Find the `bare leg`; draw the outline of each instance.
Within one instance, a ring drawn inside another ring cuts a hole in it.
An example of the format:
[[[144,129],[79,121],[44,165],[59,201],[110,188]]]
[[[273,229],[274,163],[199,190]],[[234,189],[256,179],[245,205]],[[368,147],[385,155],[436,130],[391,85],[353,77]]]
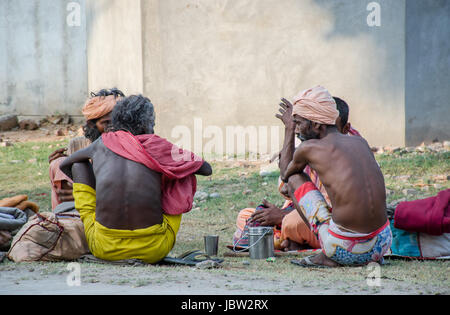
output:
[[[74,163],[72,167],[73,181],[75,183],[79,183],[87,185],[94,189],[95,189],[96,185],[96,182],[94,174],[92,167],[92,164],[88,162],[84,162],[82,163]]]
[[[291,198],[295,207],[300,215],[300,216],[305,222],[310,229],[310,224],[297,203],[300,202],[296,198],[294,193],[300,186],[307,182],[311,181],[308,175],[303,173],[301,174],[297,174],[290,177],[288,183],[288,191]],[[322,265],[330,267],[336,267],[340,265],[330,259],[322,252],[321,253],[310,258],[311,262],[317,265]],[[306,264],[306,263],[303,259],[302,262]]]
[[[290,239],[286,239],[285,241],[284,239],[280,246],[284,251],[291,251],[308,249],[312,249],[312,247],[308,244],[307,243],[301,244],[291,240]]]
[[[295,191],[301,186],[307,182],[311,181],[309,177],[309,176],[304,173],[293,175],[289,178],[287,186],[288,192],[288,193],[292,201],[294,206],[298,212],[300,216],[309,228],[310,228],[310,224],[302,211],[299,206],[299,202],[296,198],[295,195]]]

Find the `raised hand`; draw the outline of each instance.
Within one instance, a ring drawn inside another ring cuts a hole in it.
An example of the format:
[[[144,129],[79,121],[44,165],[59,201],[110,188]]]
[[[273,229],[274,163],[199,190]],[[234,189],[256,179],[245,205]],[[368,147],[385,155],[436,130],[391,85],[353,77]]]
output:
[[[282,97],[279,110],[280,114],[276,114],[275,117],[276,117],[282,121],[286,128],[294,128],[295,130],[295,124],[292,117],[292,110],[293,106],[289,101]]]
[[[67,151],[67,148],[60,148],[62,149],[58,149],[49,155],[48,160],[49,164],[50,163],[54,160],[61,157],[67,157],[67,154],[65,154],[65,151]]]

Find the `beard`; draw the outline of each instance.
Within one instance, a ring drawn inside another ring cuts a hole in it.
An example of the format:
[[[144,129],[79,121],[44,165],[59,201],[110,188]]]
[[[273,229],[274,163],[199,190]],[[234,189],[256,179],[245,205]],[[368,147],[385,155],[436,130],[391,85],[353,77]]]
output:
[[[317,133],[315,133],[311,131],[306,134],[302,134],[300,133],[296,134],[297,138],[301,140],[302,142],[305,141],[313,139],[320,139],[320,135]]]

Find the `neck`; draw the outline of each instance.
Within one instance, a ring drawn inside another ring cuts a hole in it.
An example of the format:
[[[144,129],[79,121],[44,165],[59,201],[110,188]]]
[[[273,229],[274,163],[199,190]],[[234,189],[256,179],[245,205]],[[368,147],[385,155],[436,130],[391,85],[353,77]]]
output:
[[[320,139],[324,138],[325,137],[330,134],[338,133],[339,132],[336,126],[324,125],[320,126],[322,127],[320,131]]]

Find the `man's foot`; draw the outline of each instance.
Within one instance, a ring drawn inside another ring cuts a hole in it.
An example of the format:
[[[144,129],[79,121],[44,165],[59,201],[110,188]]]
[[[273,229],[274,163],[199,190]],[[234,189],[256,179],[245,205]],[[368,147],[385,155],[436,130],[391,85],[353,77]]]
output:
[[[280,244],[281,250],[286,251],[292,251],[308,249],[313,249],[307,244],[302,244],[286,239]]]
[[[322,252],[321,253],[313,256],[309,256],[299,261],[300,260],[295,260],[291,261],[292,263],[303,267],[322,268],[331,268],[340,266],[339,264],[330,259]]]

